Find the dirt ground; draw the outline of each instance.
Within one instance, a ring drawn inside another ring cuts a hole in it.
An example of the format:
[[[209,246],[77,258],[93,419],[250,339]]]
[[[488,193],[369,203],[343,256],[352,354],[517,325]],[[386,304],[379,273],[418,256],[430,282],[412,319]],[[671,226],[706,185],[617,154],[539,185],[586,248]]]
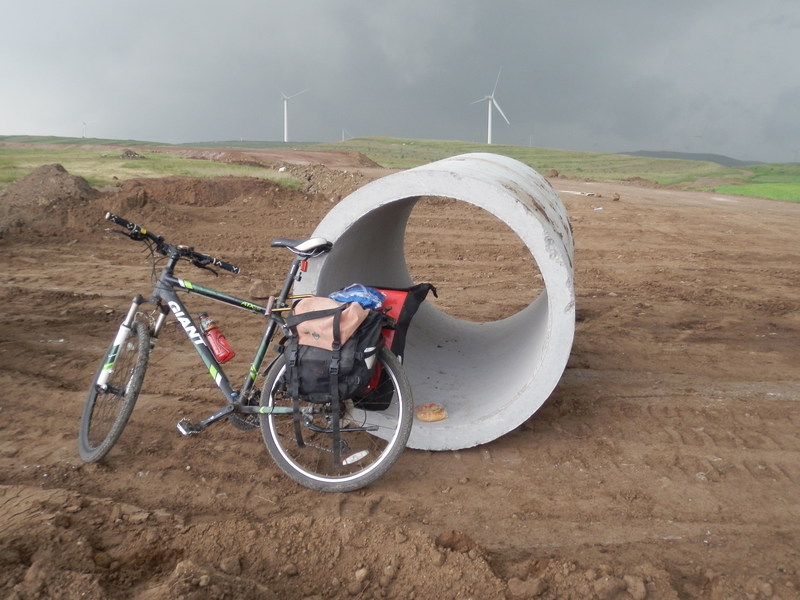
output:
[[[308,236],[335,201],[382,172],[355,155],[244,156],[245,160],[284,165],[306,181],[306,190],[292,192],[256,179],[128,181],[98,193],[53,166],[44,168],[0,194],[0,248],[2,252],[0,359],[0,585],[4,599],[263,599],[381,598],[416,599],[800,599],[800,257],[800,205],[669,189],[635,183],[602,183],[550,178],[569,211],[576,242],[577,329],[572,354],[561,382],[545,405],[522,426],[486,446],[451,452],[406,451],[389,473],[371,487],[349,494],[319,494],[292,483],[269,459],[258,431],[242,432],[223,422],[192,438],[181,438],[174,425],[183,415],[197,421],[220,407],[220,397],[175,328],[168,328],[156,348],[138,405],[117,447],[98,465],[82,465],[76,449],[77,427],[89,382],[132,294],[149,291],[152,263],[141,245],[104,232],[103,211],[113,210],[169,238],[241,265],[240,276],[184,269],[185,278],[248,298],[254,283],[280,281],[289,256],[268,246],[270,238]],[[536,286],[535,268],[515,237],[489,215],[451,201],[421,201],[410,220],[406,253],[415,279],[437,284],[441,309],[471,320],[492,320],[530,303]],[[243,377],[262,328],[253,316],[206,303],[238,353],[230,367],[235,379]]]

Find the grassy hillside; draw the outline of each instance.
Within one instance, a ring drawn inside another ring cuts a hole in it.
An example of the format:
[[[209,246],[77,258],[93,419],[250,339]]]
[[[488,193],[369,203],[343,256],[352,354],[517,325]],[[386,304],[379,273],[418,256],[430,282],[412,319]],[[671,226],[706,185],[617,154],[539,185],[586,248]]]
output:
[[[762,164],[730,167],[713,162],[657,157],[570,151],[519,146],[488,145],[475,143],[425,140],[407,140],[383,138],[360,138],[318,147],[343,149],[361,152],[382,165],[392,168],[408,168],[457,154],[469,152],[495,152],[515,158],[546,175],[551,170],[557,170],[562,177],[614,181],[638,178],[664,185],[673,185],[691,189],[714,190],[720,193],[753,196],[779,200],[800,201],[800,164]]]
[[[800,201],[800,164],[762,164],[725,166],[716,162],[645,156],[570,151],[519,146],[509,146],[453,141],[421,140],[373,137],[352,139],[331,144],[291,143],[288,147],[345,150],[359,152],[387,168],[407,169],[458,154],[473,152],[494,152],[517,159],[545,175],[555,169],[562,177],[611,181],[639,178],[664,185],[673,185],[690,189],[711,190],[727,194],[736,194],[788,201]],[[264,148],[287,147],[287,144],[271,142],[218,142],[197,145],[206,146]]]
[[[715,185],[714,190],[720,193],[754,196],[778,200],[800,202],[800,165],[796,164],[776,165],[756,165],[750,168],[752,174],[745,182],[734,185]]]
[[[382,165],[394,168],[407,168],[457,154],[472,152],[494,152],[517,159],[544,174],[555,168],[564,177],[616,180],[638,177],[664,184],[672,184],[695,180],[701,177],[716,177],[728,175],[730,170],[715,164],[690,161],[668,160],[625,155],[570,151],[520,146],[490,145],[474,143],[425,140],[393,140],[382,138],[351,139],[328,147],[360,151]]]
[[[288,187],[298,187],[301,183],[288,175],[260,167],[229,164],[183,157],[179,154],[158,150],[166,144],[152,145],[146,142],[75,138],[50,138],[6,137],[0,136],[0,188],[26,175],[41,165],[59,163],[72,174],[82,176],[92,185],[96,187],[131,178],[176,176],[206,177],[229,176],[249,176],[269,179]]]
[[[741,166],[725,166],[712,162],[643,156],[570,151],[519,146],[490,145],[455,141],[420,140],[375,137],[353,139],[332,144],[243,141],[210,142],[184,145],[200,147],[277,148],[330,149],[359,152],[386,168],[406,169],[458,154],[473,152],[494,152],[517,159],[545,175],[555,169],[562,177],[614,181],[639,178],[661,184],[789,201],[800,201],[800,164],[761,164]],[[298,184],[294,180],[271,170],[185,158],[177,154],[159,151],[159,147],[169,145],[126,140],[16,136],[0,136],[0,186],[19,178],[41,164],[60,163],[70,172],[84,177],[93,185],[102,185],[123,178],[175,175],[206,177],[233,175],[265,177],[290,186]],[[124,159],[121,152],[126,148],[133,148],[146,159]]]

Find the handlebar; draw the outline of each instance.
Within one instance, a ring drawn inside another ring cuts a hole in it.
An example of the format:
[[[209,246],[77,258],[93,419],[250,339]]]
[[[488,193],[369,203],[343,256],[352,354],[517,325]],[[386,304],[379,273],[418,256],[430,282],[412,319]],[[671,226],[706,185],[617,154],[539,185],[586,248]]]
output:
[[[141,241],[145,239],[149,239],[158,245],[163,242],[163,237],[156,236],[148,231],[144,228],[123,218],[113,214],[107,211],[104,218],[128,230],[127,234],[132,240]]]
[[[170,255],[187,258],[196,266],[200,268],[217,267],[235,274],[239,273],[239,267],[209,255],[197,252],[192,248],[187,246],[168,244],[162,236],[158,236],[152,233],[145,228],[112,213],[107,211],[104,218],[127,230],[122,233],[136,241],[148,241],[153,243],[156,252],[166,256]]]

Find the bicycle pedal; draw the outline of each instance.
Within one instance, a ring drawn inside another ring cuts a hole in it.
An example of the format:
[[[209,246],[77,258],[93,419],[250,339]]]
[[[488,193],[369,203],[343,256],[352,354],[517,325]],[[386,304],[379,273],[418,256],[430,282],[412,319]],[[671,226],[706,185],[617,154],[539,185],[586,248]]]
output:
[[[184,436],[188,436],[196,434],[200,432],[199,428],[191,423],[188,418],[182,418],[177,424],[177,428],[180,433]]]

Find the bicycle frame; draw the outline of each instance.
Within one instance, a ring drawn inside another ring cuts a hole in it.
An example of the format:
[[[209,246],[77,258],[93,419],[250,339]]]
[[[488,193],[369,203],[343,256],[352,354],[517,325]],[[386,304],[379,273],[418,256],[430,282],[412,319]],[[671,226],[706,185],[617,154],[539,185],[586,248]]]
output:
[[[182,435],[196,434],[215,422],[235,412],[265,412],[257,406],[246,406],[241,403],[252,392],[270,343],[280,322],[280,318],[274,314],[290,309],[286,301],[306,296],[291,296],[290,292],[297,275],[305,270],[306,260],[298,256],[294,259],[278,296],[270,298],[266,307],[174,276],[174,271],[180,256],[168,256],[167,262],[156,282],[152,295],[148,298],[138,295],[134,297],[113,345],[115,349],[126,339],[142,304],[154,304],[159,313],[150,332],[152,348],[168,315],[172,314],[204,364],[215,384],[226,399],[226,406],[200,422],[193,424],[184,418],[177,426]],[[204,336],[178,295],[178,291],[184,292],[217,301],[230,306],[264,316],[268,319],[268,323],[241,387],[235,391],[226,373],[207,345]],[[97,383],[101,387],[106,385],[116,357],[116,351],[112,350]]]

